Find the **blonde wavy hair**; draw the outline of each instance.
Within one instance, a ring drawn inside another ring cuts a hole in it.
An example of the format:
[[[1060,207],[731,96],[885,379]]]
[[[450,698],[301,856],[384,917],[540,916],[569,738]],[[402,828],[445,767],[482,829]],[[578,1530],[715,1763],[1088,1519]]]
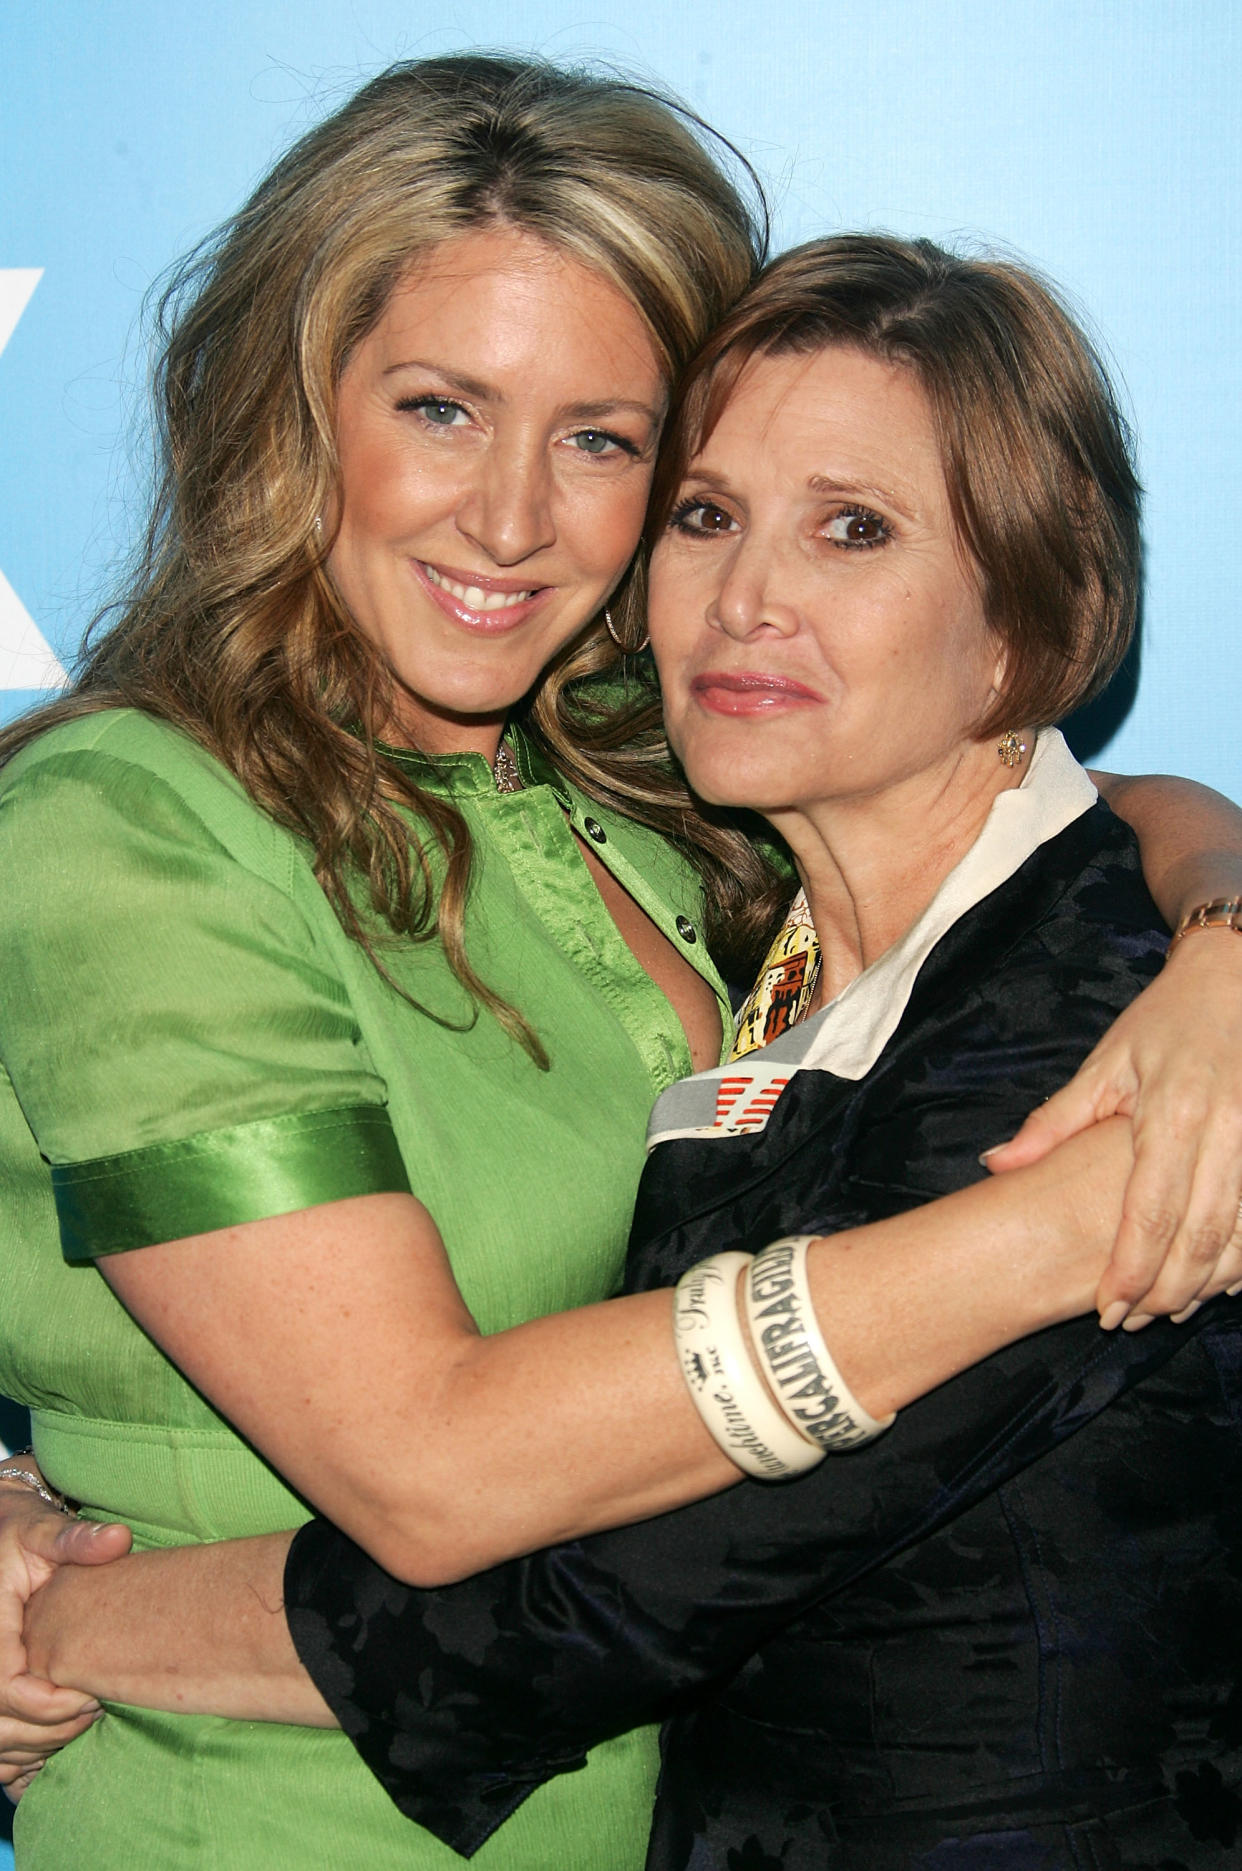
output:
[[[224,762],[265,812],[308,842],[319,880],[344,926],[377,960],[385,939],[439,940],[459,980],[545,1066],[547,1057],[525,1021],[477,976],[466,953],[465,910],[471,867],[471,835],[453,802],[424,791],[375,741],[390,712],[393,674],[344,609],[324,568],[327,548],[314,523],[335,486],[334,405],[342,367],[417,257],[460,233],[502,223],[534,234],[600,273],[638,309],[670,384],[752,278],[767,245],[767,210],[750,168],[685,108],[623,78],[502,55],[467,54],[393,65],[286,153],[236,217],[177,270],[158,303],[157,405],[162,479],[129,589],[89,634],[72,691],[0,735],[0,761],[49,726],[107,706],[133,706],[174,723]],[[667,758],[652,681],[601,686],[589,680],[616,669],[621,655],[597,619],[559,657],[516,714],[560,771],[592,795],[677,839],[701,865],[713,924],[721,928],[763,868],[734,827],[702,817]],[[622,632],[642,636],[643,568],[640,554],[611,603]]]

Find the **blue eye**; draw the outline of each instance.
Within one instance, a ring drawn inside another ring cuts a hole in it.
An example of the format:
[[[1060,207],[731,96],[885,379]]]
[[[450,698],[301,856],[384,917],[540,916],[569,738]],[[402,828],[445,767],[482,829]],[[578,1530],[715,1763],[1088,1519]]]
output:
[[[603,459],[618,453],[637,459],[643,452],[636,443],[624,435],[596,428],[588,428],[574,433],[569,439],[575,450],[592,458]]]
[[[444,428],[455,426],[459,419],[467,419],[467,413],[462,405],[450,399],[439,397],[404,398],[396,405],[399,410],[418,414],[431,425]]]

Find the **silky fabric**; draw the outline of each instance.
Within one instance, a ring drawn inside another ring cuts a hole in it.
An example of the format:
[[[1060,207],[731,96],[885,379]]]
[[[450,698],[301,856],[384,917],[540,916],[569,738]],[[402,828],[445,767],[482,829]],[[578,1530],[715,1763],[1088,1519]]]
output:
[[[668,1718],[649,1871],[1201,1871],[1227,1863],[1242,1823],[1242,1322],[1236,1302],[1216,1300],[1188,1325],[1104,1335],[1092,1317],[1043,1332],[990,1358],[905,1410],[887,1435],[788,1484],[751,1483],[647,1523],[564,1545],[436,1592],[379,1585],[373,1564],[323,1522],[298,1532],[286,1572],[288,1620],[303,1661],[400,1808],[468,1855],[512,1819],[533,1786],[578,1767],[590,1742],[655,1714]],[[667,1284],[705,1254],[804,1231],[829,1233],[886,1217],[980,1177],[978,1157],[1059,1084],[1160,965],[1167,937],[1142,884],[1132,836],[1098,804],[1050,840],[949,930],[922,965],[896,1030],[862,1079],[799,1071],[758,1133],[660,1143],[641,1182],[628,1280],[636,1290]]]
[[[725,1000],[697,930],[701,894],[690,868],[661,841],[574,792],[513,732],[526,791],[499,797],[483,758],[395,756],[461,808],[476,846],[465,942],[478,973],[531,1021],[552,1061],[541,1073],[490,1015],[474,1012],[437,943],[379,939],[390,984],[342,929],[314,877],[307,848],[264,816],[220,764],[167,724],[115,710],[43,734],[0,774],[0,950],[5,958],[0,1081],[0,1389],[32,1407],[37,1454],[50,1480],[98,1517],[126,1519],[143,1546],[219,1539],[295,1526],[308,1509],[183,1379],[113,1299],[92,1258],[357,1194],[412,1188],[436,1218],[467,1302],[484,1331],[601,1298],[617,1287],[651,1099],[689,1066],[681,1024],[621,938],[580,855],[575,829]],[[290,1865],[429,1871],[455,1863],[452,1852],[396,1812],[340,1734],[110,1708],[105,1720],[49,1762],[19,1806],[15,1831],[22,1871],[59,1871],[80,1860],[98,1871],[286,1871]],[[583,1776],[551,1788],[485,1857],[503,1871],[636,1871],[650,1817],[656,1740],[650,1731],[608,1742]]]

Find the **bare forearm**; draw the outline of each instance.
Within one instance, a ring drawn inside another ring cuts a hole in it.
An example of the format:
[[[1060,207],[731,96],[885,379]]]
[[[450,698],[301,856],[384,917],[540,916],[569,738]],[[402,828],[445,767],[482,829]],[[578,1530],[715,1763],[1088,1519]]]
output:
[[[1009,1341],[1087,1308],[1111,1238],[1117,1200],[1130,1162],[1129,1126],[1116,1121],[1096,1128],[1031,1170],[979,1185],[902,1216],[825,1240],[812,1251],[811,1273],[816,1309],[848,1381],[874,1415],[902,1406]],[[330,1716],[296,1659],[284,1622],[282,1572],[290,1535],[137,1555],[95,1572],[66,1567],[31,1600],[27,1630],[32,1667],[59,1683],[102,1697],[177,1711],[330,1726]]]
[[[416,1585],[438,1584],[538,1547],[651,1516],[729,1486],[738,1474],[707,1434],[681,1382],[671,1345],[670,1294],[648,1292],[481,1336],[466,1310],[432,1218],[411,1196],[376,1194],[110,1257],[105,1274],[129,1310],[212,1402],[297,1490],[397,1577]],[[944,1339],[936,1320],[909,1320],[909,1334],[922,1329],[930,1349],[924,1366],[904,1344],[893,1359],[893,1378],[931,1367],[930,1384],[949,1374],[935,1359]],[[993,1224],[971,1230],[969,1198],[991,1205],[1023,1199],[1013,1187],[964,1199],[962,1234],[986,1244]],[[985,1349],[1032,1328],[1020,1319]],[[875,1335],[869,1318],[861,1332],[872,1349]]]
[[[536,1547],[650,1516],[734,1483],[738,1472],[708,1438],[686,1392],[672,1348],[670,1295],[645,1294],[540,1320],[477,1342],[455,1379],[456,1408],[512,1424],[528,1419],[542,1425],[539,1439],[507,1438],[501,1469],[460,1473],[451,1539],[437,1551],[424,1531],[415,1567],[402,1558],[400,1573],[420,1584],[442,1584]],[[1116,1229],[1131,1152],[1129,1126],[1119,1120],[1013,1178],[986,1181],[886,1221],[839,1235],[812,1252],[813,1295],[838,1362],[862,1403],[876,1416],[903,1406],[1014,1339],[1090,1308]],[[547,1474],[548,1424],[564,1424],[554,1479]],[[607,1465],[589,1453],[603,1436]],[[595,1426],[596,1444],[581,1436],[583,1422]]]
[[[1032,1167],[973,1186],[891,1219],[829,1238],[813,1250],[810,1263],[815,1310],[843,1375],[866,1408],[877,1417],[904,1406],[1010,1342],[1090,1309],[1107,1257],[1132,1156],[1130,1125],[1114,1119],[1078,1136]]]
[[[1092,776],[1110,805],[1138,834],[1145,878],[1163,917],[1172,927],[1197,904],[1217,898],[1242,893],[1242,809],[1220,794],[1200,784],[1170,776],[1119,776],[1096,772]]]
[[[183,1713],[214,1714],[311,1726],[333,1726],[335,1721],[297,1660],[285,1622],[282,1575],[291,1535],[287,1534],[138,1554],[97,1570],[63,1566],[28,1603],[25,1631],[31,1669],[54,1682],[104,1699]]]

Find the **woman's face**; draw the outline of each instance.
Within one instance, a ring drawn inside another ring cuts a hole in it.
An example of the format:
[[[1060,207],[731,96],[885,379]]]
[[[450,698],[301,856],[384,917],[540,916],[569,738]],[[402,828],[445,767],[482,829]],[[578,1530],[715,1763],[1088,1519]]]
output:
[[[551,658],[598,611],[623,573],[639,538],[665,402],[665,387],[652,345],[636,309],[598,274],[530,235],[499,226],[448,240],[412,268],[343,369],[338,396],[339,506],[324,518],[337,528],[328,564],[335,585],[359,627],[383,651],[398,679],[396,717],[383,731],[430,752],[473,750],[492,755],[507,711],[533,685]]]
[[[751,805],[771,815],[833,801],[869,801],[887,792],[916,799],[967,774],[995,772],[996,754],[970,737],[1003,672],[996,641],[987,627],[975,573],[958,548],[930,404],[913,373],[843,345],[809,355],[759,358],[747,366],[713,434],[693,463],[651,566],[650,625],[663,687],[670,739],[696,789],[712,802]]]

